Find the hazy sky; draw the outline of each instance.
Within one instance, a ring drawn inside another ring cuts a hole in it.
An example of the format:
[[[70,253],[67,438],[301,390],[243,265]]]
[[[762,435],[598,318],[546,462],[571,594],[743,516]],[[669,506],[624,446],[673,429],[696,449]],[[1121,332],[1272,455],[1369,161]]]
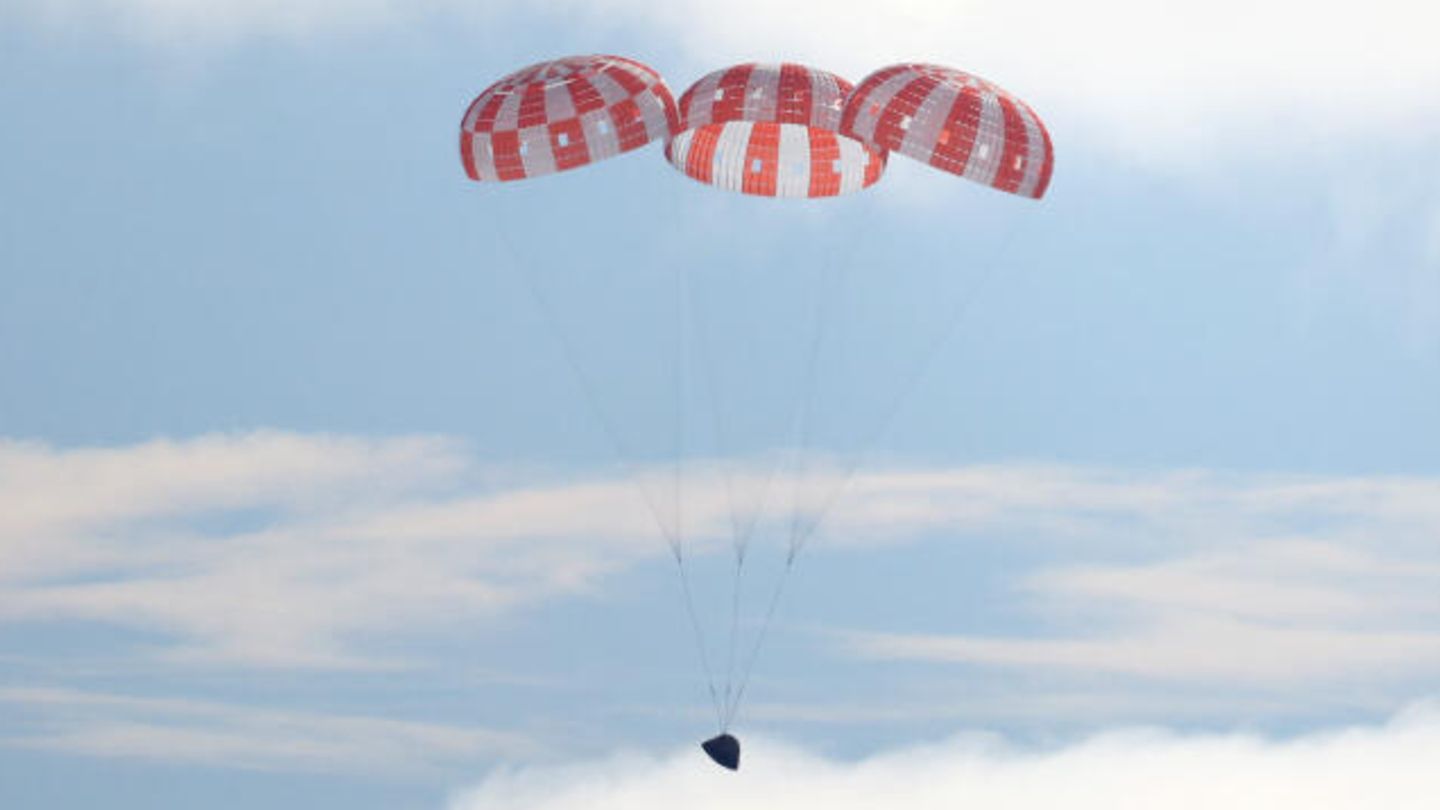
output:
[[[1418,807],[1440,784],[1440,334],[1440,19],[1414,2],[1005,3],[904,0],[880,4],[620,0],[466,3],[459,0],[18,0],[0,14],[0,807],[440,808],[987,807]],[[658,68],[677,94],[703,73],[740,61],[804,61],[854,79],[893,61],[929,60],[973,71],[1024,97],[1048,123],[1058,154],[1050,193],[1041,203],[1011,198],[893,156],[882,183],[850,198],[796,205],[723,194],[672,171],[657,146],[558,177],[488,188],[465,180],[455,143],[471,97],[505,73],[538,60],[579,53],[622,53]],[[741,775],[721,774],[693,748],[716,724],[666,536],[685,538],[707,661],[722,674],[752,647],[791,527],[824,515],[781,600],[734,730],[748,743]],[[736,534],[754,537],[731,654],[731,545]]]

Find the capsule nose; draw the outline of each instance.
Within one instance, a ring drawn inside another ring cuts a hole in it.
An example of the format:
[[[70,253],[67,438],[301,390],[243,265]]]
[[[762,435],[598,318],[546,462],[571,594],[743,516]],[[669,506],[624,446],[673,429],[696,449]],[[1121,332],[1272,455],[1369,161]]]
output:
[[[705,741],[701,745],[702,749],[715,763],[732,771],[738,771],[740,755],[740,745],[738,739],[728,733],[724,733]]]

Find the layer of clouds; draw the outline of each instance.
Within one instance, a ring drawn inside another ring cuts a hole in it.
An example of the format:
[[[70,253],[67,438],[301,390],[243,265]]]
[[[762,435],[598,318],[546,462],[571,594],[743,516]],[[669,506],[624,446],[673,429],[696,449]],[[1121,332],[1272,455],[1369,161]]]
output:
[[[424,2],[301,0],[21,0],[10,15],[81,30],[117,30],[152,42],[180,46],[268,37],[302,40],[341,32],[440,21],[468,20],[480,36],[502,27],[544,42],[563,40],[572,25],[606,32],[623,28],[654,33],[658,52],[682,52],[691,60],[671,82],[682,87],[698,72],[742,60],[787,58],[810,61],[857,78],[884,63],[915,59],[955,64],[1001,81],[1030,100],[1064,132],[1156,164],[1204,167],[1219,153],[1254,163],[1313,158],[1316,146],[1378,137],[1393,145],[1431,136],[1440,122],[1440,60],[1429,33],[1440,26],[1440,11],[1408,0],[1285,2],[1148,3],[1141,0],[1100,0],[1090,3],[1015,4],[988,0],[900,0],[882,5],[854,0],[778,4],[748,0],[720,4],[695,0],[553,0],[537,4],[472,4],[448,0]]]
[[[819,629],[837,653],[865,660],[920,662],[936,684],[962,668],[963,700],[946,687],[918,687],[860,707],[759,702],[747,714],[760,722],[867,725],[1057,723],[1105,728],[1119,718],[1268,717],[1386,711],[1420,693],[1440,674],[1440,480],[1416,477],[1320,477],[1010,464],[949,468],[871,470],[848,480],[832,472],[771,486],[813,493],[799,509],[812,516],[835,504],[807,555],[890,555],[900,546],[1019,544],[1029,560],[995,595],[1036,620],[1023,629],[981,636],[877,626]],[[628,568],[665,558],[664,527],[676,516],[650,510],[644,496],[674,483],[667,470],[562,480],[532,471],[490,470],[459,443],[435,437],[381,439],[269,432],[63,450],[36,443],[0,443],[0,622],[22,628],[58,620],[138,631],[145,646],[121,649],[122,662],[164,672],[216,665],[282,669],[406,667],[427,662],[394,658],[397,643],[417,636],[503,626],[516,610],[601,594]],[[359,769],[393,757],[402,771],[527,750],[528,740],[503,733],[366,717],[313,717],[282,710],[50,689],[8,689],[0,698],[28,719],[6,744],[94,755],[222,762],[249,768]],[[726,472],[763,479],[762,471],[698,463],[684,475],[684,532],[696,554],[723,564],[730,527]],[[784,509],[763,517],[756,537],[784,538]],[[11,662],[58,673],[38,659],[22,646]],[[275,733],[294,741],[287,754],[266,754]]]
[[[1161,475],[1139,480],[1084,473],[1046,477],[1035,470],[1010,490],[1016,522],[1031,523],[1051,540],[1084,541],[1093,562],[1061,552],[1016,584],[1018,600],[1050,629],[1027,637],[880,633],[843,634],[842,648],[862,657],[1132,677],[1167,682],[1207,683],[1249,688],[1419,681],[1440,674],[1440,556],[1433,540],[1440,528],[1440,489],[1428,479],[1227,477],[1199,474]],[[971,496],[975,479],[937,472],[930,488],[898,495],[885,509],[892,519],[997,525],[972,512],[988,502]]]
[[[447,442],[419,437],[377,441],[279,434],[257,434],[142,444],[124,448],[60,451],[37,445],[0,444],[0,598],[0,621],[84,620],[159,631],[177,640],[176,656],[274,666],[352,666],[367,663],[351,655],[347,634],[489,616],[520,603],[584,587],[598,574],[663,547],[632,486],[623,481],[564,485],[533,491],[519,485],[496,492],[489,475]]]
[[[888,470],[856,475],[835,516],[853,531],[908,531],[935,525],[979,529],[1018,524],[1069,544],[1075,536],[1088,538],[1097,549],[1121,546],[1166,552],[1195,547],[1247,547],[1255,542],[1300,535],[1419,552],[1432,548],[1433,531],[1440,522],[1440,481],[1426,477],[1240,475],[1198,470],[1127,471],[1071,466],[1016,464],[921,470]]]
[[[78,620],[161,634],[169,659],[276,667],[397,666],[364,645],[420,631],[500,620],[509,610],[603,591],[608,577],[668,553],[663,535],[676,532],[673,514],[648,509],[643,494],[672,484],[667,472],[559,481],[490,472],[455,443],[433,438],[364,439],[265,433],[96,449],[58,450],[35,444],[0,444],[0,622]],[[1047,630],[1022,637],[913,636],[870,627],[841,634],[842,649],[861,656],[1123,674],[1154,679],[1259,684],[1410,679],[1440,674],[1440,481],[1425,478],[1228,475],[1198,471],[1136,472],[1038,465],[995,465],[947,469],[887,469],[846,478],[823,471],[794,489],[812,494],[797,506],[803,515],[827,517],[813,553],[862,553],[916,542],[958,544],[1023,543],[1040,555],[1012,584],[1014,606],[1033,613]],[[694,554],[721,553],[730,528],[729,482],[717,467],[698,464],[683,477],[683,533]],[[783,539],[790,516],[778,497],[756,536]],[[747,487],[769,476],[757,469]]]
[[[468,462],[458,446],[446,440],[420,437],[378,442],[349,438],[260,432],[246,435],[201,437],[181,442],[158,440],[127,447],[56,450],[42,444],[0,440],[0,536],[8,541],[0,547],[0,570],[7,576],[46,574],[48,567],[91,566],[107,558],[97,537],[115,528],[219,512],[266,508],[291,516],[331,509],[355,500],[360,492],[398,497],[415,488],[427,488],[454,477]],[[146,549],[116,549],[112,560],[130,562]],[[76,536],[85,538],[84,548],[57,548]]]
[[[0,737],[0,746],[102,757],[118,757],[268,771],[323,772],[356,772],[402,776],[427,774],[445,766],[485,758],[522,756],[536,748],[534,742],[520,735],[506,732],[374,717],[279,710],[209,701],[143,697],[47,688],[0,688],[0,701],[13,717]]]
[[[1055,750],[1019,750],[993,738],[969,737],[882,753],[858,762],[836,762],[788,745],[765,740],[747,740],[743,768],[738,777],[715,768],[697,751],[685,751],[663,759],[633,756],[569,768],[540,768],[500,772],[450,803],[451,810],[591,810],[669,808],[780,808],[820,805],[837,810],[897,806],[920,810],[961,807],[1052,808],[1248,808],[1303,807],[1321,810],[1381,807],[1399,810],[1429,808],[1440,786],[1434,763],[1440,755],[1440,715],[1433,706],[1418,706],[1377,727],[1356,727],[1279,740],[1236,734],[1184,736],[1148,729],[1110,732]]]
[[[1098,3],[1019,4],[987,1],[904,0],[879,6],[868,2],[773,4],[755,0],[723,4],[609,0],[598,5],[607,15],[626,14],[649,21],[715,65],[780,54],[810,60],[858,78],[881,64],[914,59],[953,64],[996,80],[1031,101],[1058,131],[1125,157],[1209,173],[1216,155],[1256,164],[1310,158],[1336,141],[1358,136],[1402,140],[1411,126],[1432,134],[1440,116],[1434,93],[1440,86],[1440,59],[1422,32],[1440,24],[1436,11],[1399,0],[1369,4],[1280,2],[1147,3],[1142,0],[1104,0]]]

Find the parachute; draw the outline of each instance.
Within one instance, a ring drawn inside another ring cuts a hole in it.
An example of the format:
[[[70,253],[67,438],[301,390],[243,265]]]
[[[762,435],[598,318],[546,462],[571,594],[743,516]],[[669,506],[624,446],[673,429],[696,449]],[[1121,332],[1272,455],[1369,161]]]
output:
[[[571,57],[534,64],[506,76],[482,92],[472,103],[462,119],[460,146],[463,165],[470,179],[480,181],[514,181],[577,168],[631,151],[668,136],[675,126],[675,102],[658,73],[643,64],[622,57],[599,55]]]
[[[1003,191],[1037,199],[1045,195],[1053,168],[1053,153],[1049,134],[1037,115],[1024,102],[990,82],[955,69],[927,64],[900,64],[880,69],[864,78],[847,100],[840,131],[877,149],[893,151],[951,173]]]
[[[811,198],[833,196],[866,188],[879,180],[885,167],[885,152],[838,133],[845,98],[852,86],[833,73],[796,64],[768,65],[745,64],[713,72],[693,84],[679,100],[680,122],[677,134],[667,142],[666,155],[673,166],[691,178],[724,189],[762,196]]]
[[[719,728],[700,747],[719,766],[738,771],[741,742],[730,732],[795,562],[861,464],[858,454],[886,428],[961,310],[938,305],[953,294],[927,287],[934,264],[907,255],[917,244],[960,232],[961,247],[939,254],[979,266],[989,233],[984,201],[939,229],[917,220],[906,233],[881,232],[882,254],[870,259],[859,247],[875,229],[864,208],[894,153],[1022,200],[1044,197],[1054,168],[1051,136],[1029,105],[990,82],[952,68],[910,62],[879,69],[855,85],[826,70],[792,63],[735,65],[704,75],[675,99],[658,71],[627,57],[589,54],[536,63],[500,79],[475,98],[461,119],[460,154],[467,177],[497,188],[486,217],[562,342],[573,371],[619,457],[631,459],[644,474],[633,477],[671,552]],[[708,643],[691,574],[707,534],[724,533],[686,510],[686,481],[699,478],[724,492],[734,561],[711,595],[729,605],[728,637],[718,657]],[[679,175],[670,201],[651,199],[630,187],[661,183],[642,159],[610,160],[657,141]],[[767,531],[779,540],[766,584],[754,585],[751,538]],[[513,238],[502,222],[512,216],[550,228],[564,238]],[[602,163],[607,164],[560,183],[514,183]],[[698,448],[702,412],[710,414],[709,456]],[[742,644],[741,605],[755,606],[747,644]],[[628,409],[641,427],[626,434],[615,414]],[[853,266],[884,261],[884,272],[852,272]],[[732,344],[724,358],[714,352],[716,336]],[[895,337],[896,324],[913,328],[907,343]],[[593,362],[595,358],[625,358],[623,364]],[[941,309],[922,317],[921,302]],[[764,597],[747,601],[747,585]],[[645,337],[626,332],[649,324]],[[607,385],[618,407],[603,401]],[[836,462],[843,444],[852,458]]]

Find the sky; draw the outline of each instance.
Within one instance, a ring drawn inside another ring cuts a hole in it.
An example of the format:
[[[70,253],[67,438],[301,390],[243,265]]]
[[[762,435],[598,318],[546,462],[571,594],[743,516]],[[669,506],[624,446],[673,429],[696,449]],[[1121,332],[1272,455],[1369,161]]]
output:
[[[1440,16],[1416,2],[853,2],[232,0],[15,0],[0,8],[0,807],[400,808],[945,807],[1415,807],[1440,784],[1440,183]],[[464,178],[455,137],[468,101],[505,73],[545,58],[620,53],[656,67],[677,94],[708,71],[744,61],[799,61],[855,79],[894,61],[928,61],[974,71],[1024,98],[1046,122],[1057,147],[1054,180],[1044,201],[1014,199],[893,155],[883,181],[860,195],[805,204],[726,195],[671,170],[658,145],[558,176],[489,187]],[[740,774],[721,773],[695,747],[718,729],[710,690],[746,688],[732,728],[746,746]],[[671,553],[682,548],[694,622]],[[749,549],[737,591],[734,546]]]

